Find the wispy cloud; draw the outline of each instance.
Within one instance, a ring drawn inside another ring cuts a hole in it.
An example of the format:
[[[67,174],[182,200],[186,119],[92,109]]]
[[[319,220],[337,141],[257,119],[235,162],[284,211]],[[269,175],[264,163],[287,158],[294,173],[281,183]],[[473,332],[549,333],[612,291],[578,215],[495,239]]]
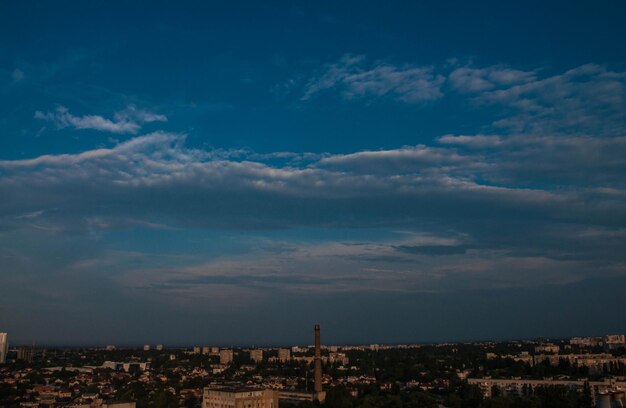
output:
[[[443,76],[436,74],[432,67],[424,67],[407,65],[397,66],[382,62],[368,63],[364,56],[356,56],[346,55],[337,62],[326,66],[320,74],[310,79],[306,85],[302,99],[306,100],[326,90],[337,89],[345,99],[361,99],[367,97],[373,97],[388,98],[408,103],[417,103],[437,99],[443,96],[440,88],[445,80]]]
[[[448,98],[461,98],[477,110],[487,107],[494,109],[489,113],[494,119],[490,125],[493,131],[503,133],[544,133],[565,132],[579,135],[590,134],[619,136],[626,132],[624,117],[626,110],[626,72],[610,70],[599,64],[586,64],[558,74],[548,74],[549,69],[541,67],[531,70],[521,70],[502,64],[484,66],[449,64],[422,66],[411,64],[398,65],[383,61],[369,61],[365,56],[347,54],[334,63],[325,64],[317,73],[300,74],[281,85],[291,93],[300,93],[300,99],[306,101],[327,93],[337,95],[346,100],[370,102],[388,100],[410,104],[416,104]],[[475,137],[472,141],[475,145],[479,139]]]
[[[544,133],[565,132],[578,135],[587,134],[620,136],[626,132],[626,123],[624,119],[626,110],[626,72],[615,72],[596,64],[588,64],[567,71],[563,73],[532,80],[528,80],[513,86],[486,91],[477,97],[478,101],[507,109],[507,115],[501,119],[494,122],[494,126],[514,132],[540,132]]]
[[[125,110],[115,113],[113,119],[107,119],[98,115],[92,115],[78,116],[72,115],[66,107],[62,106],[58,106],[55,111],[45,113],[41,111],[35,112],[34,118],[54,123],[59,128],[90,129],[121,134],[136,134],[141,129],[141,125],[145,123],[158,122],[163,122],[167,121],[166,115],[157,114],[144,110],[138,109],[133,105],[129,105]]]

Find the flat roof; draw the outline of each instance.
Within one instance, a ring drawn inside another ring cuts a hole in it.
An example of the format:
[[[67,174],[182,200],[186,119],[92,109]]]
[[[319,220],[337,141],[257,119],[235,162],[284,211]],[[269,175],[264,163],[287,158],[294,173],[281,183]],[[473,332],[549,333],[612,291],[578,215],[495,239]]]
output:
[[[205,390],[212,391],[224,392],[233,393],[249,392],[258,391],[262,391],[266,390],[263,388],[259,388],[243,386],[212,386],[214,387],[208,386],[210,387],[205,387]]]

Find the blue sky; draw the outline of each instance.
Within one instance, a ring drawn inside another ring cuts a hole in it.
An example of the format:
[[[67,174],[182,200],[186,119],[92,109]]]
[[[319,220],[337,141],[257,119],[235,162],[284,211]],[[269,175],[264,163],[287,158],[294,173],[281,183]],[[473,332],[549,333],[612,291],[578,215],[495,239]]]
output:
[[[284,344],[310,341],[310,325],[319,321],[329,342],[397,342],[601,334],[626,331],[620,291],[626,281],[626,8],[621,1],[569,2],[138,2],[2,2],[0,15],[0,331],[8,331],[15,341],[55,344],[145,343]]]

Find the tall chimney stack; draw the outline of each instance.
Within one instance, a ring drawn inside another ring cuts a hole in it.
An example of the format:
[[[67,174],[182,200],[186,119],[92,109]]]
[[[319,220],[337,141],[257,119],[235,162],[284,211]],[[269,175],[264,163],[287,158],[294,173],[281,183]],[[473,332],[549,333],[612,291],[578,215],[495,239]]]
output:
[[[315,333],[315,346],[314,369],[314,389],[316,394],[322,393],[322,383],[321,360],[321,355],[320,332],[320,325],[316,324],[314,327]]]

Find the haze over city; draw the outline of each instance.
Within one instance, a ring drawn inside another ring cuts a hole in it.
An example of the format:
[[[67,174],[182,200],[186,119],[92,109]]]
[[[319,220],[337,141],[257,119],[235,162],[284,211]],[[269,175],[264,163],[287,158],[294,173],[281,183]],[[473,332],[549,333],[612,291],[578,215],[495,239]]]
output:
[[[14,344],[60,345],[277,345],[310,344],[312,324],[321,323],[327,344],[416,343],[493,339],[565,338],[625,333],[626,233],[626,8],[622,1],[555,2],[185,2],[2,2],[0,6],[0,326]]]

